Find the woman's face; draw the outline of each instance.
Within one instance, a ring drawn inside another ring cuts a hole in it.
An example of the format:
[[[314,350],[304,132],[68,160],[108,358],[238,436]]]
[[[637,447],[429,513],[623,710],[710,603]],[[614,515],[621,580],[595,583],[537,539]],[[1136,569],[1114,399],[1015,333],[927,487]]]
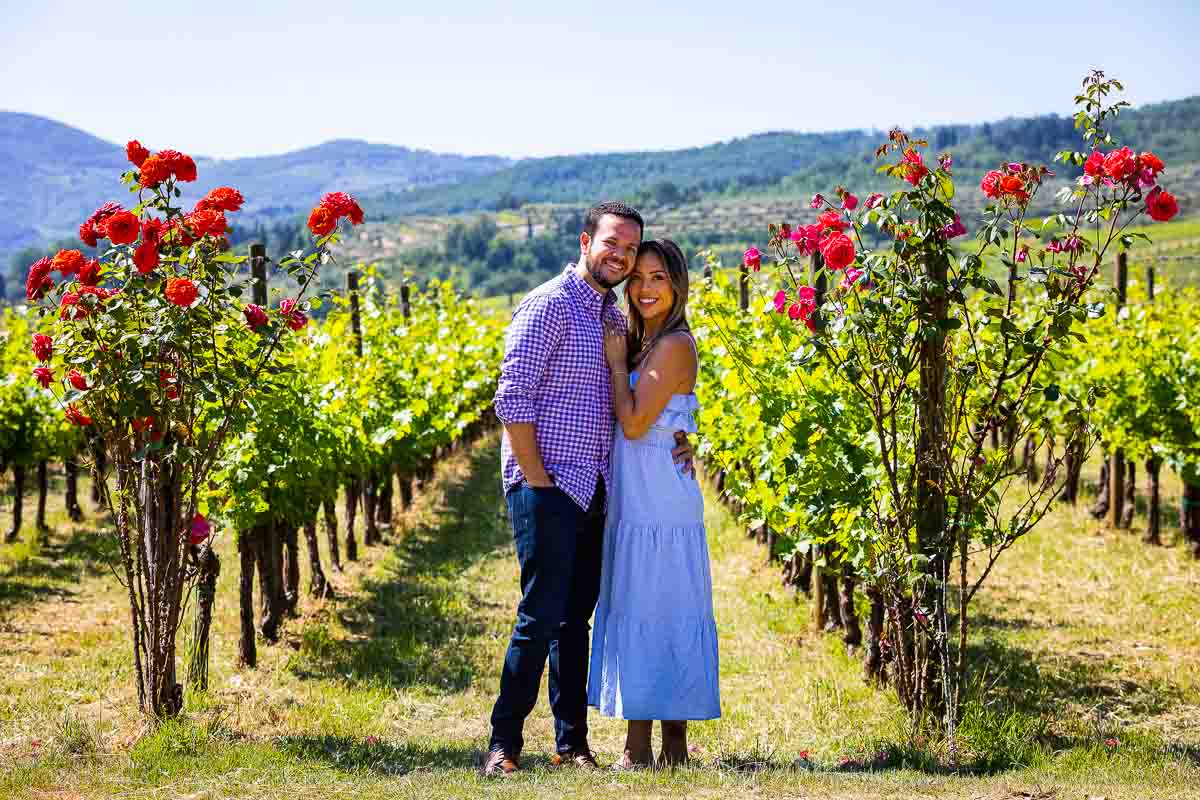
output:
[[[634,271],[630,277],[628,290],[630,302],[644,320],[650,320],[669,314],[674,302],[674,292],[666,266],[658,255],[652,251],[647,251],[637,259]]]

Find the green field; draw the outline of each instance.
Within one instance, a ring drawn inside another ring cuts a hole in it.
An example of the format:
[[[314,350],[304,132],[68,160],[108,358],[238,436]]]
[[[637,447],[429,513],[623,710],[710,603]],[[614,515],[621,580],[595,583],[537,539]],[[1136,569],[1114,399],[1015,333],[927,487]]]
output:
[[[708,520],[721,648],[723,719],[691,726],[692,764],[688,769],[620,775],[551,768],[552,733],[547,707],[541,703],[527,726],[526,772],[511,780],[485,781],[476,772],[519,586],[499,485],[497,437],[491,434],[445,461],[410,511],[398,516],[387,542],[334,578],[337,600],[305,600],[278,646],[261,646],[258,670],[235,668],[237,555],[223,534],[210,693],[189,696],[183,718],[153,729],[137,718],[126,637],[128,606],[111,572],[113,541],[97,518],[77,526],[64,521],[56,485],[47,540],[0,547],[0,796],[161,798],[558,797],[789,797],[1144,798],[1195,797],[1200,779],[1200,671],[1195,646],[1200,637],[1200,567],[1180,545],[1149,549],[1135,533],[1109,533],[1081,510],[1060,508],[1003,560],[979,606],[973,649],[979,684],[964,726],[960,760],[973,768],[955,772],[942,742],[911,736],[893,695],[863,685],[857,660],[836,637],[809,632],[807,599],[779,586],[778,569],[708,492]],[[591,742],[603,762],[616,760],[623,736],[622,723],[595,718]],[[1174,503],[1179,487],[1171,483],[1165,499]]]

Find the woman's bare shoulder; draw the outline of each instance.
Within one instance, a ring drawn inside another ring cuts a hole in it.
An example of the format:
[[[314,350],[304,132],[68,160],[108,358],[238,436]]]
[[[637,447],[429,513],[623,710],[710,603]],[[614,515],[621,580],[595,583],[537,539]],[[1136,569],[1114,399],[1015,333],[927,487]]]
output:
[[[655,345],[646,361],[662,372],[669,372],[677,378],[682,388],[690,391],[698,369],[697,353],[691,335],[683,331],[674,331],[663,336]]]

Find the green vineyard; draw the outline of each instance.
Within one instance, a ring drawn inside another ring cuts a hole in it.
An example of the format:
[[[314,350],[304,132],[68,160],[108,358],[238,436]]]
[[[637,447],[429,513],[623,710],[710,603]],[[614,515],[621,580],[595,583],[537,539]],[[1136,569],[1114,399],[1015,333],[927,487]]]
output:
[[[0,467],[7,477],[0,566],[0,794],[4,797],[472,797],[489,796],[1189,797],[1200,777],[1200,295],[1192,272],[1199,224],[1180,220],[1167,164],[1112,139],[1116,82],[1091,72],[1077,97],[1080,149],[1053,154],[1055,167],[1012,161],[962,180],[950,155],[899,129],[888,132],[863,199],[841,185],[807,199],[762,203],[741,218],[712,220],[719,247],[675,258],[679,294],[641,295],[630,313],[636,343],[660,306],[686,312],[698,348],[696,462],[695,525],[720,641],[721,717],[693,717],[681,759],[652,769],[587,770],[549,749],[556,726],[539,707],[529,719],[523,765],[502,778],[486,768],[492,704],[538,539],[513,532],[500,475],[502,425],[492,405],[525,334],[551,349],[567,346],[540,329],[509,334],[512,301],[483,302],[436,278],[338,261],[371,250],[363,208],[347,193],[327,192],[306,219],[312,246],[270,259],[260,243],[241,255],[226,236],[245,199],[234,187],[216,187],[188,211],[177,188],[196,179],[196,162],[180,152],[127,145],[129,209],[107,202],[79,227],[96,259],[69,248],[29,265],[25,304],[5,309],[0,332]],[[626,346],[619,335],[571,345],[618,397],[629,388],[607,348]],[[621,752],[622,722],[593,716],[590,743],[603,759]],[[639,229],[612,203],[624,249],[633,268]],[[541,433],[507,418],[506,453]],[[662,218],[696,226],[713,210],[700,205]],[[757,241],[731,262],[727,244],[752,229]],[[577,273],[592,316],[609,313]],[[565,314],[575,338],[600,322]],[[595,224],[579,240],[590,270]],[[557,490],[529,474],[527,493]],[[555,401],[534,385],[531,407]]]

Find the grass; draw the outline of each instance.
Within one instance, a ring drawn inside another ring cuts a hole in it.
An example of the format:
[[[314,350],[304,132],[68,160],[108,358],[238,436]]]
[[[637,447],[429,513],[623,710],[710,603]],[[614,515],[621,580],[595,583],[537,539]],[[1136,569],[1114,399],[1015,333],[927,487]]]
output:
[[[961,727],[968,771],[948,770],[944,743],[910,734],[892,694],[864,686],[857,659],[834,638],[809,632],[807,600],[783,589],[762,551],[709,495],[708,519],[722,662],[723,719],[691,726],[694,766],[682,770],[625,775],[589,774],[549,767],[553,736],[547,706],[541,702],[526,726],[525,772],[511,781],[485,782],[476,772],[519,587],[499,484],[495,435],[449,458],[409,512],[399,515],[389,542],[333,578],[340,596],[334,601],[306,601],[277,646],[260,645],[260,667],[249,672],[235,669],[237,559],[224,536],[209,693],[188,695],[182,718],[146,728],[135,714],[122,593],[105,565],[113,555],[93,525],[68,526],[54,505],[48,543],[0,547],[0,797],[70,797],[624,797],[1190,797],[1200,780],[1200,677],[1194,648],[1200,636],[1200,570],[1181,546],[1148,548],[1134,534],[1107,532],[1083,512],[1062,508],[1004,559],[976,606],[977,634],[972,641],[979,686]],[[616,759],[623,737],[622,723],[593,716],[591,742],[603,761]]]

